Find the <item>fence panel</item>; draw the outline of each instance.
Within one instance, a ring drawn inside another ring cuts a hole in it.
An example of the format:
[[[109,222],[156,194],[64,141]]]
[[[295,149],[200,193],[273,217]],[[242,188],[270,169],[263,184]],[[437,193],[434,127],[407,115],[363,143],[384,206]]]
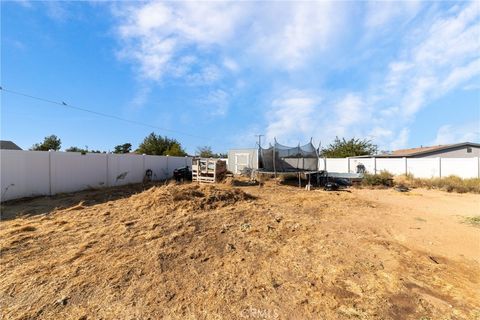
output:
[[[0,155],[0,163],[1,197],[0,201],[4,201],[18,198],[50,194],[49,161],[49,152],[13,150],[1,150]]]
[[[150,168],[153,172],[153,180],[162,180],[172,177],[174,168],[192,165],[192,157],[173,157],[130,154],[88,154],[57,152],[27,151],[19,150],[1,150],[0,158],[1,201],[25,197],[77,191],[92,188],[122,185],[142,182],[146,170]],[[416,177],[427,178],[454,175],[464,178],[479,178],[480,163],[478,158],[375,158],[339,158],[328,159],[319,159],[319,169],[334,172],[356,172],[357,165],[362,164],[366,167],[367,172],[380,172],[384,170],[396,175],[411,173]]]
[[[433,178],[440,177],[440,163],[439,158],[407,158],[407,174],[413,174],[414,177],[423,178]]]
[[[144,159],[142,155],[132,154],[108,154],[108,172],[109,186],[116,186],[142,182],[145,174],[144,163]]]
[[[479,171],[479,158],[441,158],[441,173],[442,177],[446,177],[451,175],[455,175],[464,178],[480,178]]]
[[[106,186],[107,180],[107,168],[106,164],[107,154],[99,154],[91,153],[83,154],[75,152],[51,152],[51,172],[52,194],[67,192],[71,192],[89,189],[94,189]]]
[[[346,158],[327,158],[326,161],[326,170],[330,172],[338,172],[345,173],[349,171],[348,168],[348,159]]]
[[[350,160],[349,158],[350,164],[350,173],[357,173],[357,167],[362,164],[365,168],[366,172],[373,174],[375,173],[375,159],[371,158],[351,158]]]
[[[159,156],[145,155],[145,170],[150,169],[153,173],[152,180],[156,181],[161,180],[167,179],[168,177],[167,164],[167,157],[161,156]]]
[[[406,174],[406,168],[405,159],[403,158],[393,158],[389,159],[381,158],[376,158],[376,170],[378,174],[382,171],[387,171],[395,175],[402,175]]]

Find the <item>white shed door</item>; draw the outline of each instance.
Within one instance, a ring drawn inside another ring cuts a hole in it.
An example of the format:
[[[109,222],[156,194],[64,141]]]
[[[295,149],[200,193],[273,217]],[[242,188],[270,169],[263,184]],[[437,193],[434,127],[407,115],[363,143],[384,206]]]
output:
[[[250,166],[249,165],[249,154],[247,153],[237,153],[239,154],[235,154],[235,174],[239,174],[243,168]]]

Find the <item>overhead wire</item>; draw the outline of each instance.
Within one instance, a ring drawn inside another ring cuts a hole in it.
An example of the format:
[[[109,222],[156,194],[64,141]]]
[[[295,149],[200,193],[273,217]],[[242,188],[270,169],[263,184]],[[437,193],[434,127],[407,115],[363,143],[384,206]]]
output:
[[[21,96],[56,105],[64,107],[93,114],[104,117],[126,122],[137,125],[148,127],[159,130],[174,133],[181,135],[188,136],[204,140],[207,139],[213,139],[211,138],[207,138],[176,130],[161,127],[157,126],[147,123],[143,122],[124,118],[114,115],[106,113],[96,111],[86,108],[69,104],[64,101],[61,102],[33,95],[26,93],[13,90],[0,86],[0,91]]]

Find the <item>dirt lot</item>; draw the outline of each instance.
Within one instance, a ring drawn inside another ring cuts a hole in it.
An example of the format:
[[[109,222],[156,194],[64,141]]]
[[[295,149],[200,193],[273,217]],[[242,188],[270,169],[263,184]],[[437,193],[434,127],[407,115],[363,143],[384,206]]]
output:
[[[271,185],[233,188],[229,185],[203,186],[190,184],[153,187],[141,193],[141,187],[95,191],[5,204],[0,234],[1,248],[0,305],[3,319],[422,319],[480,319],[480,227],[465,223],[465,217],[479,215],[480,196],[423,190],[401,193],[390,190],[353,190],[349,192],[306,191],[294,187]],[[30,217],[17,217],[23,213]]]

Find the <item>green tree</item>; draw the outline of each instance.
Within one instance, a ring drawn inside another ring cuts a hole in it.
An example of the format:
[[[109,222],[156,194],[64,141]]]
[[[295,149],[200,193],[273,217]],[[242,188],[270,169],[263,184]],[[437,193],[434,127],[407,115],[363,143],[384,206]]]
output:
[[[197,155],[200,157],[205,158],[226,158],[229,156],[225,153],[215,153],[213,152],[211,147],[209,146],[200,146],[202,147],[197,147],[196,154]]]
[[[211,158],[215,157],[215,154],[213,152],[211,147],[209,146],[204,146],[200,147],[197,147],[197,149],[196,153],[199,157],[206,158]]]
[[[64,150],[67,152],[79,152],[83,153],[83,154],[88,152],[88,150],[87,149],[83,149],[75,146],[73,146],[67,149]]]
[[[114,149],[114,153],[120,154],[129,153],[131,152],[132,146],[130,143],[126,143],[124,144],[115,146]]]
[[[140,147],[135,151],[140,154],[157,155],[183,156],[187,155],[177,140],[168,138],[167,136],[163,137],[153,132],[147,136],[139,146]]]
[[[180,144],[177,142],[173,142],[165,152],[164,154],[166,155],[173,156],[186,156],[187,154],[182,148]]]
[[[328,147],[321,150],[322,157],[336,158],[340,158],[375,154],[377,150],[377,146],[373,144],[370,140],[364,139],[358,139],[354,138],[347,140],[344,138],[340,139],[336,137],[333,143],[328,146]]]
[[[106,153],[105,151],[95,150],[89,150],[87,145],[85,148],[75,147],[77,146],[73,146],[64,150],[67,152],[79,152],[83,154],[90,153]]]
[[[46,137],[45,137],[43,142],[34,144],[30,150],[37,151],[46,151],[53,150],[57,151],[60,150],[61,146],[61,140],[55,135],[51,135]]]

